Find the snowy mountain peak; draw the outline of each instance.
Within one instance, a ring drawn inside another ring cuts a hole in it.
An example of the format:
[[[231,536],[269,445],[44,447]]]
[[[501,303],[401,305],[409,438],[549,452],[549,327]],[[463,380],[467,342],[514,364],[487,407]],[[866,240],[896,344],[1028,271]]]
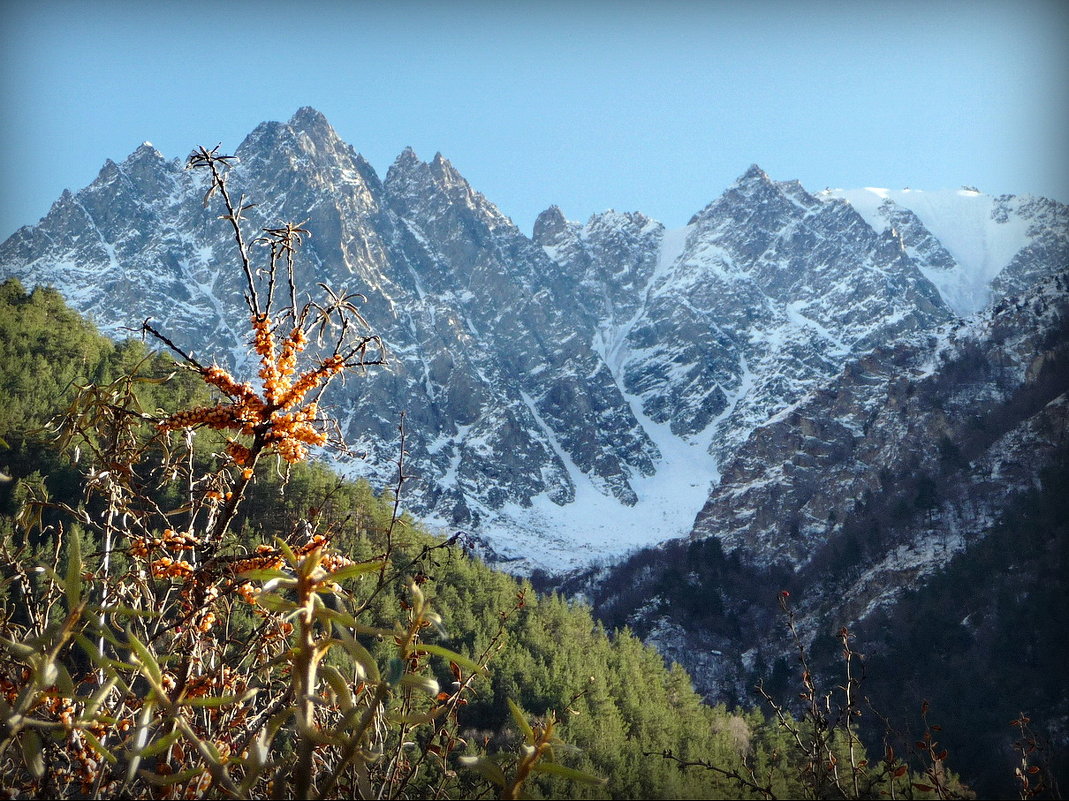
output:
[[[315,116],[303,116],[298,111],[289,122],[270,121],[262,123],[253,130],[238,147],[235,153],[242,162],[251,158],[265,160],[284,155],[288,157],[297,157],[315,154],[322,146],[335,146],[341,141],[321,116],[323,125],[318,125]]]
[[[533,238],[536,243],[545,246],[553,244],[567,231],[568,222],[560,208],[556,205],[552,205],[537,216],[533,229]]]
[[[276,154],[284,150],[291,152],[297,149],[296,131],[287,124],[276,121],[268,121],[260,124],[240,143],[234,152],[240,162],[255,159],[265,160],[272,153]]]
[[[944,301],[960,316],[967,317],[984,308],[994,296],[1022,290],[1056,264],[1064,270],[1069,261],[1069,207],[1049,199],[1007,195],[997,197],[981,193],[973,187],[930,191],[868,187],[861,189],[827,189],[817,195],[821,201],[846,200],[876,232],[894,228],[908,253],[920,264],[922,272],[936,285]]]
[[[473,214],[485,225],[495,228],[503,226],[516,230],[510,219],[482,195],[474,190],[463,176],[439,151],[429,163],[421,161],[411,148],[406,148],[388,170],[384,185],[391,204],[398,213],[414,222],[424,217],[435,217],[439,214],[452,213]]]
[[[440,182],[447,186],[458,185],[468,189],[470,186],[467,181],[453,165],[438,151],[434,157],[430,165],[432,173]]]
[[[775,182],[756,164],[752,164],[722,195],[692,217],[688,224],[705,221],[722,219],[725,214],[740,223],[752,214],[757,213],[775,226],[788,217],[796,217],[816,204],[815,199],[805,191],[797,181]]]
[[[153,146],[151,142],[146,141],[133,151],[123,162],[124,166],[132,163],[144,161],[165,161],[164,156]]]
[[[386,186],[417,183],[421,184],[433,180],[430,174],[431,170],[431,164],[422,160],[412,147],[406,147],[397,157],[388,170],[385,180]]]
[[[317,110],[309,106],[305,106],[298,109],[289,120],[288,125],[294,129],[306,134],[314,140],[324,142],[338,139],[337,135],[325,116]]]
[[[407,169],[422,163],[419,157],[411,146],[406,146],[400,154],[396,158],[393,163],[393,167],[400,169]]]
[[[754,162],[735,182],[735,186],[742,186],[757,183],[768,185],[773,183],[767,173]]]

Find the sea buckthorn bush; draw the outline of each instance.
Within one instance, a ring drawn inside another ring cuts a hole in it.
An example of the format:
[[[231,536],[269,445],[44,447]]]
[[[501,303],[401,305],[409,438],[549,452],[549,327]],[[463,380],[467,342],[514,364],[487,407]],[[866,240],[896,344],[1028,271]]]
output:
[[[334,378],[386,364],[386,352],[357,309],[358,296],[337,294],[324,287],[322,301],[302,297],[294,277],[294,255],[308,231],[293,223],[266,230],[253,242],[266,248],[267,267],[255,268],[243,231],[244,196],[234,203],[226,181],[232,158],[201,147],[187,165],[208,172],[208,198],[219,195],[235,238],[249,314],[251,352],[259,363],[257,387],[218,365],[203,365],[146,320],[142,331],[178,356],[175,368],[199,379],[216,400],[166,412],[145,403],[167,380],[135,369],[110,381],[82,385],[53,431],[54,442],[82,472],[80,502],[51,499],[45,481],[21,481],[16,531],[4,533],[0,555],[10,567],[0,612],[0,787],[11,797],[233,798],[520,797],[527,779],[541,773],[597,787],[601,780],[556,763],[553,715],[531,721],[513,704],[514,723],[525,736],[515,753],[486,754],[460,735],[459,712],[485,680],[490,660],[501,648],[506,626],[525,598],[500,611],[499,631],[474,658],[452,650],[420,566],[426,553],[445,545],[425,544],[417,559],[399,560],[405,526],[397,504],[404,479],[404,424],[392,516],[382,537],[357,553],[345,554],[333,543],[341,526],[313,509],[281,525],[278,535],[257,543],[241,525],[241,509],[255,484],[336,442],[319,398]],[[386,616],[378,601],[387,591],[403,600]],[[453,678],[444,688],[435,677]]]

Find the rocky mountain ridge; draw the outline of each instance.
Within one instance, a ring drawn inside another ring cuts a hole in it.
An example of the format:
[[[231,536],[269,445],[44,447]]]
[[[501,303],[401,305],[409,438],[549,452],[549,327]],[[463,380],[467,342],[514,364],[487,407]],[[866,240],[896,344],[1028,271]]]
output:
[[[253,226],[305,220],[312,235],[297,264],[307,279],[366,296],[363,312],[393,352],[392,365],[330,398],[348,441],[365,457],[339,462],[341,470],[389,484],[401,410],[408,413],[412,508],[448,527],[473,532],[512,570],[568,570],[689,532],[724,470],[762,427],[881,343],[930,335],[955,319],[955,295],[931,276],[962,274],[975,285],[979,268],[948,249],[900,199],[884,199],[884,226],[861,203],[771,179],[755,165],[683,228],[671,230],[639,213],[604,212],[579,225],[553,207],[540,216],[529,239],[439,154],[427,163],[406,149],[383,178],[312,109],[303,108],[287,123],[263,123],[239,147],[230,185],[258,204],[248,215]],[[89,188],[63,195],[39,225],[21,229],[0,247],[0,274],[56,286],[106,331],[119,334],[150,316],[183,345],[241,367],[245,349],[238,276],[228,235],[202,201],[207,185],[145,144],[119,165],[109,161]],[[992,237],[1013,228],[1006,268],[985,279],[996,295],[1065,269],[1067,208],[1043,199],[1003,198],[992,205]]]

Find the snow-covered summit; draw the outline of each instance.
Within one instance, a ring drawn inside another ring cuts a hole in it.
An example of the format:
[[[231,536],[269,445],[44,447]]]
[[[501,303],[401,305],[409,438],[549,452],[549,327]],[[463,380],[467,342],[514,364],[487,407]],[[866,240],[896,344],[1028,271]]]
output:
[[[845,200],[877,231],[893,229],[901,236],[908,252],[917,257],[926,276],[936,285],[947,304],[960,316],[968,316],[987,306],[1000,283],[1016,282],[1016,274],[1035,270],[1030,248],[1060,251],[1069,256],[1069,207],[1051,200],[1029,196],[987,195],[972,187],[932,191],[867,187],[862,189],[827,189],[817,195],[822,199],[837,198]],[[1045,262],[1056,257],[1056,252],[1043,254]],[[1068,257],[1062,265],[1069,266]]]

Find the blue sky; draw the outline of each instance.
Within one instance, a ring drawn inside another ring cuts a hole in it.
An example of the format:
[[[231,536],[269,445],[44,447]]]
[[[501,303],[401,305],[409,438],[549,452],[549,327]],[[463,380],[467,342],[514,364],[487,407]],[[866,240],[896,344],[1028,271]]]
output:
[[[169,157],[184,157],[198,143],[233,150],[261,120],[287,120],[300,105],[315,105],[382,176],[399,152],[409,144],[426,160],[438,150],[527,233],[539,211],[555,203],[573,220],[607,208],[642,211],[672,226],[681,225],[756,161],[777,180],[799,178],[807,188],[875,186],[937,189],[972,184],[989,193],[1035,193],[1069,202],[1069,108],[1063,83],[1069,74],[1069,2],[1036,0],[957,2],[595,2],[304,2],[154,3],[101,0],[91,3],[8,0],[0,4],[0,138],[6,157],[0,177],[0,239],[40,218],[64,188],[78,189],[92,180],[107,157],[119,161],[146,139]]]

